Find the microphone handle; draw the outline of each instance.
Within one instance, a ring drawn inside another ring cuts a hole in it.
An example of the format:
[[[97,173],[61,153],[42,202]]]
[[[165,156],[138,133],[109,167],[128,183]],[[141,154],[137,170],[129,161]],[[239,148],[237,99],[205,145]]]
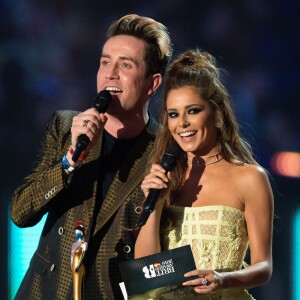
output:
[[[103,90],[98,93],[93,103],[93,107],[96,108],[99,113],[103,113],[107,110],[112,98],[111,94],[107,90]],[[86,148],[88,145],[90,141],[88,137],[84,134],[83,134],[78,138],[77,142],[72,159],[75,163],[77,162],[81,154]]]
[[[74,153],[72,157],[72,160],[76,163],[78,160],[81,154],[86,148],[90,141],[87,135],[83,134],[79,136]]]
[[[137,227],[140,227],[144,225],[147,221],[150,215],[153,211],[155,207],[155,205],[159,197],[161,190],[162,189],[151,189],[144,203],[142,212],[140,217],[137,223]]]

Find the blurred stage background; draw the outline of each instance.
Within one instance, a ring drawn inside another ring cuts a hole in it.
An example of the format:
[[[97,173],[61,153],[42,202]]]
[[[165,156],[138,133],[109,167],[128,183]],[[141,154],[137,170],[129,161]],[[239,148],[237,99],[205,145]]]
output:
[[[250,290],[257,299],[292,300],[300,299],[300,197],[299,192],[300,160],[299,123],[300,81],[300,38],[299,1],[295,0],[206,1],[196,0],[109,1],[83,0],[64,1],[30,0],[0,0],[0,134],[1,156],[0,160],[1,178],[0,192],[1,250],[0,270],[3,275],[0,281],[1,299],[12,299],[27,268],[40,234],[43,222],[33,228],[19,229],[11,222],[9,215],[11,195],[31,167],[46,121],[55,110],[64,109],[84,110],[90,106],[96,94],[96,77],[101,49],[106,30],[111,22],[128,13],[135,13],[151,17],[165,24],[169,29],[174,47],[174,56],[185,49],[198,47],[213,54],[222,68],[226,69],[225,83],[231,94],[242,132],[253,146],[258,162],[270,171],[275,195],[274,260],[274,272],[271,280],[267,285]],[[161,92],[151,101],[151,110],[156,114]]]

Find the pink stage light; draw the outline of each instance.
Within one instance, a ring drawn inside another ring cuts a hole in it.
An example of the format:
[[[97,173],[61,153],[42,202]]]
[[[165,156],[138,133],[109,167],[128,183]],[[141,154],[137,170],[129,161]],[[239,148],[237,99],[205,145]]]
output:
[[[299,178],[300,176],[300,153],[294,152],[277,152],[272,156],[271,161],[271,167],[273,171],[280,175],[288,177],[292,177]]]

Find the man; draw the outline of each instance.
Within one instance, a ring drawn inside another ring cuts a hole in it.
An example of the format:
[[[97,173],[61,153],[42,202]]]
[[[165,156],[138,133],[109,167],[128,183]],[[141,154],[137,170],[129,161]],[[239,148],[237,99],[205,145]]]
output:
[[[111,24],[107,34],[108,38],[103,47],[97,79],[97,91],[106,90],[112,94],[112,100],[106,113],[100,113],[93,107],[81,113],[69,111],[57,111],[48,122],[46,133],[40,148],[40,154],[34,170],[25,180],[24,184],[15,191],[12,202],[11,216],[15,224],[20,227],[33,226],[48,212],[47,219],[36,251],[15,299],[72,299],[72,274],[70,268],[70,255],[74,237],[75,222],[82,221],[85,226],[85,237],[88,247],[85,257],[84,299],[122,299],[121,292],[118,284],[122,281],[118,266],[120,261],[133,258],[134,238],[132,230],[139,216],[144,197],[140,188],[148,158],[153,143],[156,125],[153,119],[148,113],[149,98],[159,87],[171,56],[172,50],[170,39],[165,27],[152,19],[135,15],[128,15]],[[76,164],[72,159],[78,139],[83,133],[91,141]]]

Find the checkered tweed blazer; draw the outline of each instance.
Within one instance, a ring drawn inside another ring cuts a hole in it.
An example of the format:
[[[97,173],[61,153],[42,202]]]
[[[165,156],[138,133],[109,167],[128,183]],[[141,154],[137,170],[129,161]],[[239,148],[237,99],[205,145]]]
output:
[[[47,219],[41,235],[38,247],[31,260],[29,268],[22,282],[15,299],[52,299],[72,299],[72,276],[70,268],[70,258],[72,244],[75,240],[74,228],[75,221],[80,220],[84,222],[86,231],[86,240],[89,245],[86,264],[86,279],[84,299],[122,299],[118,285],[122,279],[119,273],[118,262],[133,258],[134,240],[132,229],[138,219],[144,197],[140,188],[143,177],[155,136],[156,124],[151,116],[149,123],[139,137],[114,179],[104,200],[99,214],[95,216],[96,197],[102,137],[91,150],[89,156],[84,160],[83,165],[64,180],[61,159],[71,144],[71,134],[70,130],[72,119],[78,112],[70,111],[56,111],[47,124],[46,132],[40,146],[38,158],[30,175],[25,178],[24,184],[17,189],[13,196],[11,210],[11,217],[14,223],[20,227],[35,226],[47,212]],[[94,238],[98,243],[93,243]]]

